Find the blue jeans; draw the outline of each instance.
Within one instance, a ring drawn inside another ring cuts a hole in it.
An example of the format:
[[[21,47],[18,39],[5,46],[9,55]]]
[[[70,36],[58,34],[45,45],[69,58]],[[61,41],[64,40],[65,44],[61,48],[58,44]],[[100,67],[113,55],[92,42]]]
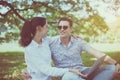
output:
[[[106,65],[108,66],[103,66],[99,68],[97,72],[95,74],[93,78],[93,80],[112,80],[113,76],[114,73],[116,68],[115,67],[114,65]],[[62,78],[62,80],[86,80],[80,77],[81,76],[74,74],[76,73],[68,72],[64,74]],[[89,66],[86,70],[82,71],[83,74],[87,74],[90,68]]]

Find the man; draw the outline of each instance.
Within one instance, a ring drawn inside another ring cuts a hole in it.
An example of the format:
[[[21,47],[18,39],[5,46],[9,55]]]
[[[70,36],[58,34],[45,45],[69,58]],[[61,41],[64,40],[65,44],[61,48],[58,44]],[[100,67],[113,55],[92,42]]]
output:
[[[72,26],[73,24],[71,20],[67,18],[61,18],[58,23],[58,31],[60,35],[60,36],[55,39],[50,46],[52,54],[52,57],[56,67],[67,68],[72,68],[79,69],[83,74],[87,74],[89,70],[87,69],[90,69],[84,66],[83,65],[81,57],[81,53],[82,51],[86,51],[90,54],[96,57],[96,58],[100,58],[101,57],[105,54],[91,47],[85,42],[81,39],[76,39],[70,35],[72,35]],[[111,80],[113,76],[116,69],[115,64],[117,67],[117,71],[120,70],[120,66],[116,61],[111,58],[112,57],[107,56],[104,61],[110,64],[112,64],[105,67],[102,67],[96,75],[93,80]],[[67,73],[62,77],[62,80],[81,80],[83,79],[79,76],[73,73],[69,73],[71,72]]]
[[[60,35],[60,36],[55,37],[53,41],[51,42],[50,46],[52,54],[52,57],[56,67],[63,68],[68,68],[79,69],[81,73],[86,74],[87,74],[90,68],[84,66],[82,62],[81,56],[81,52],[84,51],[85,51],[90,54],[96,57],[96,58],[100,58],[101,57],[105,54],[89,46],[86,42],[81,39],[76,39],[70,35],[72,35],[72,26],[73,24],[71,20],[67,18],[61,18],[58,23],[58,31]],[[120,73],[120,66],[115,60],[108,56],[107,56],[104,61],[110,64],[110,65],[103,67],[100,68],[93,79],[94,80],[111,80],[115,72],[118,73]],[[65,74],[61,77],[61,80],[85,80],[82,77],[70,72],[69,72]]]

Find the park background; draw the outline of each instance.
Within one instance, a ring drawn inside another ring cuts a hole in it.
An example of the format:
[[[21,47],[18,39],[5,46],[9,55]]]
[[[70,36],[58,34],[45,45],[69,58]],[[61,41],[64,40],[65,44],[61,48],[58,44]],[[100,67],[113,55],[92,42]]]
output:
[[[20,38],[19,34],[22,26],[25,20],[30,19],[37,16],[42,16],[47,18],[49,23],[49,30],[48,34],[49,36],[53,36],[58,35],[56,28],[58,19],[65,16],[70,18],[73,20],[74,26],[73,35],[78,35],[86,41],[93,47],[104,52],[112,57],[120,63],[120,0],[0,0],[0,80],[22,80],[21,76],[20,75],[22,70],[26,68],[26,65],[24,59],[24,49],[18,44]],[[85,53],[83,53],[83,58],[82,56],[85,65],[89,66],[93,63],[95,59],[91,56]],[[120,74],[113,79],[116,80],[120,80]],[[58,78],[53,78],[53,80],[58,80]]]

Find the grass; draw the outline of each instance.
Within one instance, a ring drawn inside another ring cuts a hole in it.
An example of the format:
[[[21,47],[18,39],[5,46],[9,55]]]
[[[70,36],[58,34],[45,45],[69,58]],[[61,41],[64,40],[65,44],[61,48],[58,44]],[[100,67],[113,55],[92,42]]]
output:
[[[20,77],[21,72],[26,66],[24,59],[24,55],[23,52],[1,52],[0,55],[0,80],[22,80],[21,75]],[[89,66],[93,64],[94,60],[93,56],[87,55],[89,54],[84,53],[82,56],[83,62],[86,66]],[[112,57],[120,63],[120,52],[116,52],[112,53],[111,52],[107,52],[106,54],[111,56]],[[120,80],[120,76],[117,76],[113,79],[116,80]],[[59,79],[53,78],[53,80],[57,80]]]
[[[5,53],[0,53],[0,62],[1,60],[0,65],[0,80],[22,80],[22,78],[20,76],[21,70],[26,67],[24,60],[23,52],[3,52]]]

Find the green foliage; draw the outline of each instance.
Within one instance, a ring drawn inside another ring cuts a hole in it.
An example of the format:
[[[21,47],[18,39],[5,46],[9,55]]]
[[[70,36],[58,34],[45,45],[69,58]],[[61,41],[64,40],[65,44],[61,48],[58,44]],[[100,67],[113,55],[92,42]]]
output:
[[[8,11],[5,13],[4,14],[6,15],[0,15],[0,25],[5,25],[0,27],[4,27],[8,28],[4,31],[0,32],[0,36],[2,32],[5,32],[5,34],[4,38],[0,39],[0,43],[4,41],[9,42],[7,41],[13,40],[18,38],[19,40],[19,35],[18,35],[22,26],[24,22],[22,18],[30,20],[28,19],[30,19],[36,16],[40,15],[45,16],[50,24],[50,31],[49,35],[53,36],[58,34],[57,33],[55,27],[56,29],[57,24],[56,24],[59,18],[64,16],[69,17],[74,21],[74,25],[75,24],[73,33],[78,34],[82,34],[85,38],[89,40],[90,35],[97,36],[102,32],[108,31],[107,30],[107,26],[104,21],[104,19],[99,16],[98,13],[94,13],[95,10],[93,9],[92,8],[86,0],[85,1],[81,1],[77,0],[78,1],[72,0],[66,0],[68,1],[60,0],[53,0],[37,1],[35,0],[31,1],[27,0],[21,1],[22,0],[18,1],[19,0],[15,1],[5,1],[6,3],[10,3],[10,4],[18,14],[15,14],[15,13],[11,8],[10,6],[6,4],[7,5],[0,4],[1,5],[4,7],[6,6],[8,7]],[[89,17],[85,18],[77,18],[80,16],[76,16],[75,13],[76,12],[80,12],[85,9],[83,8],[86,7],[86,9],[85,11],[89,14],[85,15]],[[17,30],[15,31],[17,32],[13,32],[9,33],[8,29],[10,29],[13,31]],[[0,2],[2,2],[1,0]]]
[[[101,17],[97,14],[94,15],[89,17],[90,18],[85,19],[81,19],[77,21],[78,25],[76,25],[75,24],[73,33],[77,34],[84,35],[84,40],[85,38],[88,42],[89,41],[89,37],[94,36],[95,37],[101,35],[101,32],[103,34],[107,32],[108,28],[106,24]]]

